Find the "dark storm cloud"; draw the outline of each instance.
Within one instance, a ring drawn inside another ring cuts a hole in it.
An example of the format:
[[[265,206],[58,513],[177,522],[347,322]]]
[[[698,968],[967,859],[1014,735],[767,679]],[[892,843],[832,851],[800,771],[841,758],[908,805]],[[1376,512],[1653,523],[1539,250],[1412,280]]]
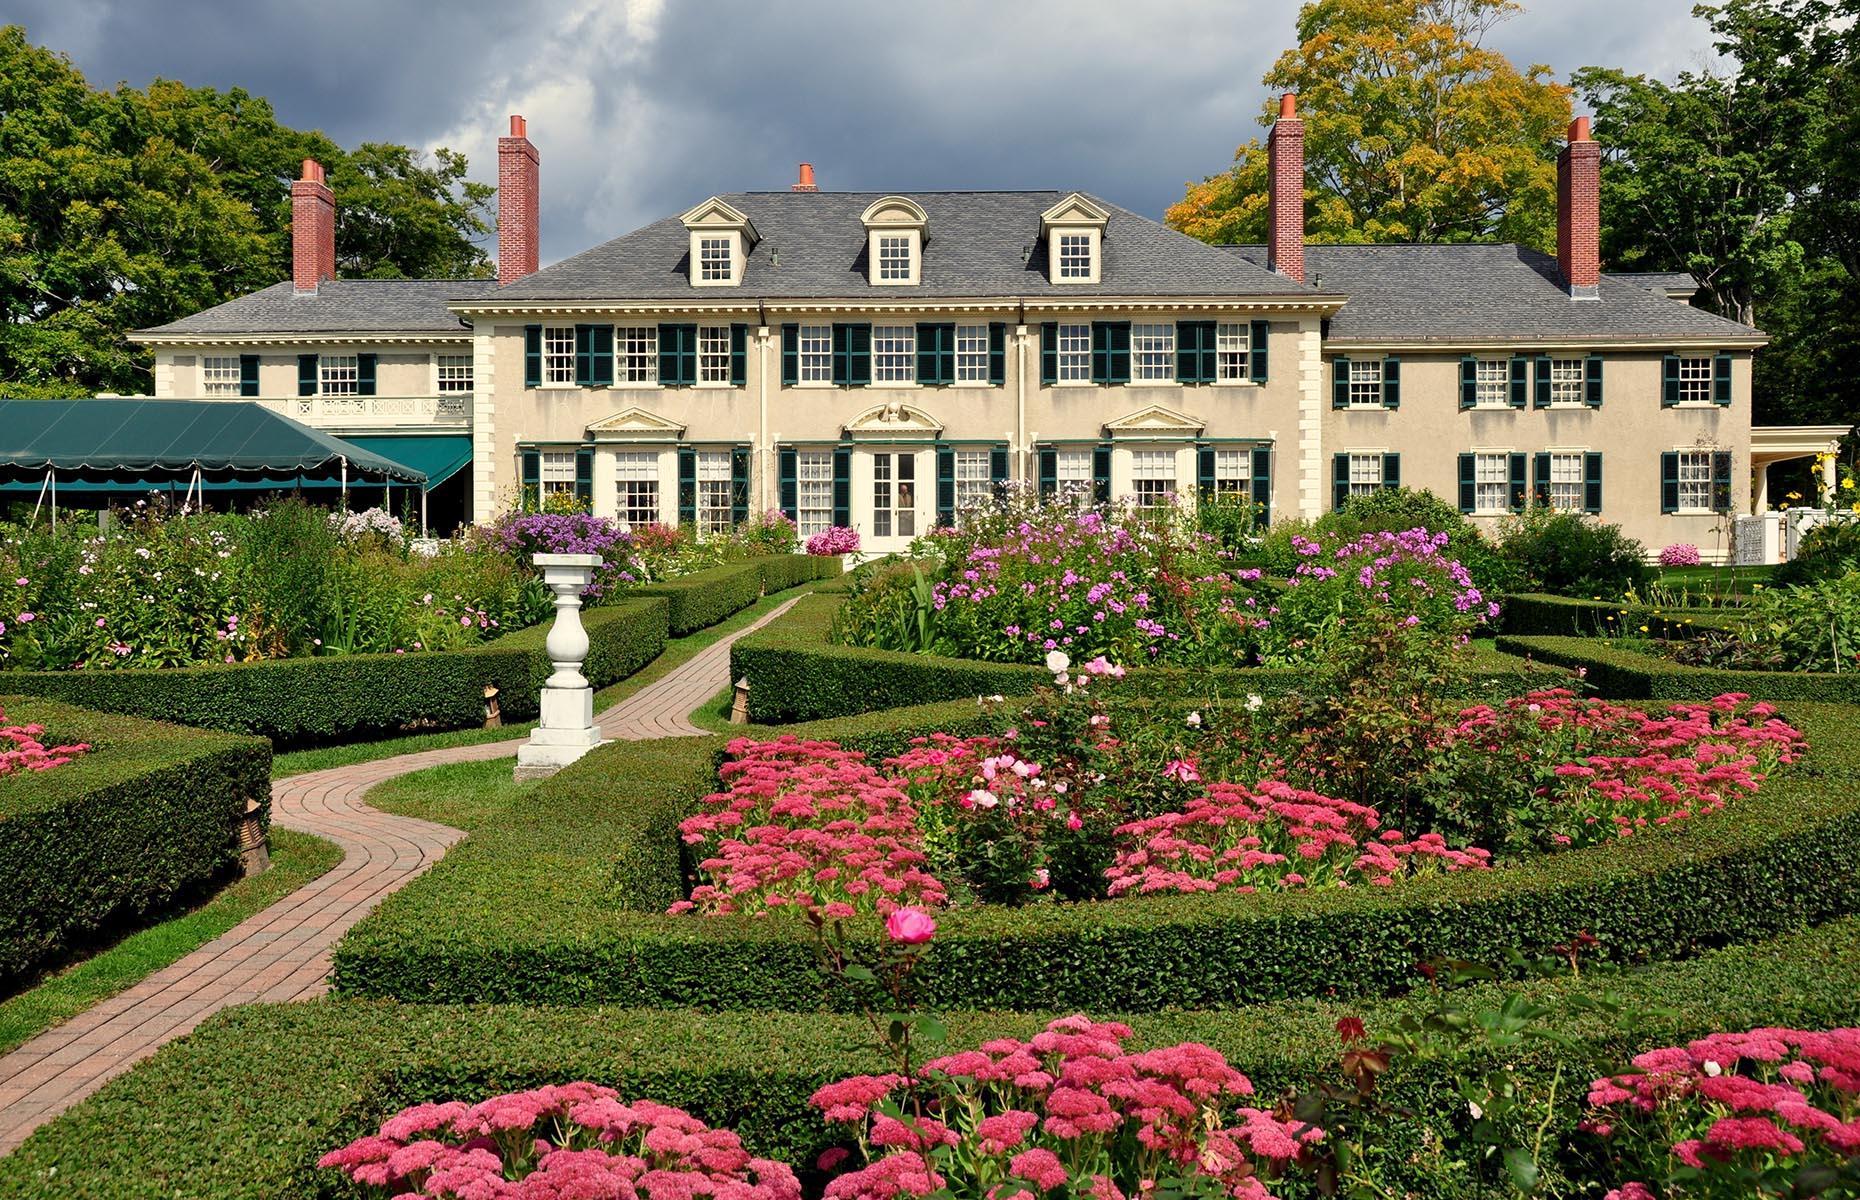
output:
[[[719,192],[786,187],[799,160],[813,161],[825,188],[870,190],[1021,187],[1084,188],[1151,215],[1181,196],[1183,182],[1224,168],[1237,144],[1254,135],[1266,94],[1258,79],[1292,37],[1295,4],[1279,0],[1065,3],[950,2],[911,6],[853,0],[758,4],[603,0],[405,3],[392,0],[230,4],[195,0],[17,0],[9,7],[34,41],[67,53],[95,84],[145,83],[155,76],[264,94],[291,125],[320,128],[345,146],[372,139],[467,150],[477,176],[494,180],[494,140],[508,112],[525,112],[542,155],[544,260],[558,259]],[[1500,27],[1492,41],[1520,64],[1548,63],[1562,79],[1577,66],[1600,63],[1666,76],[1704,63],[1709,46],[1687,0],[1536,0],[1524,15]]]

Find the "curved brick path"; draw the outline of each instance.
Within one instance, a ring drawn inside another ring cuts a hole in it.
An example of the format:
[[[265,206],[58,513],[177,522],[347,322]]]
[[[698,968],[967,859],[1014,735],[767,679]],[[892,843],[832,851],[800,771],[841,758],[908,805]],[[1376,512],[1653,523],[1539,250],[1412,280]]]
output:
[[[463,833],[448,826],[376,811],[361,801],[364,794],[382,780],[435,766],[515,755],[517,740],[431,750],[274,780],[272,800],[273,823],[333,840],[345,851],[340,865],[159,972],[0,1057],[0,1156],[17,1147],[30,1133],[166,1043],[189,1032],[215,1011],[233,1004],[307,999],[326,992],[332,945],[383,898],[430,867]],[[780,615],[795,601],[790,600],[742,630],[721,639],[666,675],[600,714],[596,721],[608,739],[628,740],[703,735],[687,715],[728,685],[730,643]]]

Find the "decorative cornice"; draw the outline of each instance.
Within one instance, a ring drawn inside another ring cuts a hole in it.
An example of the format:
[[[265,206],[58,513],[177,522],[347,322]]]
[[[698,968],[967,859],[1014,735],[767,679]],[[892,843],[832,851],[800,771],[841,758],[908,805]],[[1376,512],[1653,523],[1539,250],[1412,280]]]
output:
[[[229,332],[214,334],[164,334],[141,331],[128,333],[127,340],[143,345],[210,350],[230,346],[342,345],[365,344],[400,345],[441,343],[445,344],[469,342],[475,332],[468,327],[455,331],[433,332],[343,332],[293,333],[251,333]]]
[[[738,295],[714,300],[540,300],[489,302],[483,300],[461,301],[449,306],[456,313],[487,316],[544,315],[555,317],[641,315],[767,315],[773,323],[783,316],[843,313],[928,313],[993,312],[1013,315],[1021,312],[1096,312],[1101,310],[1223,312],[1239,315],[1292,311],[1329,316],[1343,306],[1343,296],[1217,296],[1139,297],[1080,295],[1045,297],[946,298],[911,299],[904,289],[889,289],[884,296],[870,298],[768,299]]]
[[[1324,353],[1354,351],[1407,352],[1449,354],[1471,351],[1511,351],[1554,352],[1558,350],[1587,351],[1617,349],[1664,350],[1696,349],[1701,350],[1744,349],[1754,350],[1769,343],[1766,335],[1734,335],[1716,338],[1674,337],[1649,334],[1643,337],[1605,337],[1590,339],[1517,336],[1486,338],[1417,339],[1326,338],[1322,342]]]

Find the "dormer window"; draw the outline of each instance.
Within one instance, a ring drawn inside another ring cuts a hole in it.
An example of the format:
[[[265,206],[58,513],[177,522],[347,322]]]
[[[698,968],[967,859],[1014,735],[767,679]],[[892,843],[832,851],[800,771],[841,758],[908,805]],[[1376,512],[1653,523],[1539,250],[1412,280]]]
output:
[[[908,286],[920,283],[922,250],[927,238],[927,217],[921,206],[907,197],[889,196],[876,201],[867,207],[861,217],[867,231],[868,282],[874,286]]]
[[[1058,234],[1058,272],[1061,279],[1084,281],[1090,279],[1093,274],[1091,234],[1084,232]]]
[[[1091,198],[1074,192],[1042,214],[1042,233],[1046,241],[1049,283],[1059,285],[1095,284],[1101,282],[1104,235],[1110,211]]]
[[[703,237],[699,239],[699,255],[700,281],[706,283],[729,283],[733,277],[733,236]]]
[[[680,219],[689,232],[689,283],[695,287],[728,287],[741,285],[749,249],[760,239],[756,229],[745,214],[720,198],[713,197],[684,214]]]

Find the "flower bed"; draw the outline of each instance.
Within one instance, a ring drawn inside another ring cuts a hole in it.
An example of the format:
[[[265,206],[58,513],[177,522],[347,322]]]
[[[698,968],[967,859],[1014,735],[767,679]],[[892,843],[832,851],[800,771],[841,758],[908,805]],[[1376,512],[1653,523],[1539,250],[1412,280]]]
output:
[[[92,747],[82,742],[47,747],[40,739],[46,732],[41,724],[13,724],[7,722],[4,708],[0,706],[0,777],[25,771],[46,771],[69,763]]]

